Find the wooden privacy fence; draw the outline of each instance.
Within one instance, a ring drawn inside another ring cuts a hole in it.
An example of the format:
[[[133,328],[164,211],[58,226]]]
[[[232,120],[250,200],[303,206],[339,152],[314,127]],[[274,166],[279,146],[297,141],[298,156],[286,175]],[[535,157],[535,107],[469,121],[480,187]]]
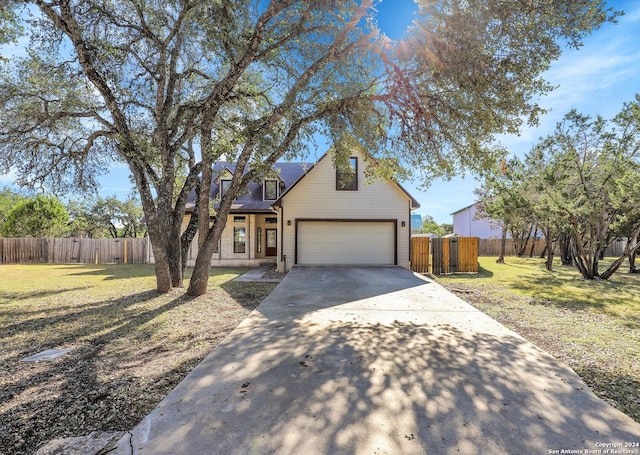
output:
[[[411,237],[411,266],[412,270],[418,273],[429,273],[430,257],[430,237]]]
[[[455,237],[443,238],[413,237],[411,241],[412,252],[411,257],[411,262],[412,270],[419,273],[445,274],[450,273],[478,273],[478,255],[479,239],[476,237]]]
[[[501,239],[480,239],[479,244],[479,256],[499,256],[501,245]],[[544,238],[539,238],[534,240],[530,238],[525,249],[525,256],[530,256],[533,248],[533,256],[537,257],[541,255],[545,248],[545,242]],[[605,257],[619,257],[622,253],[627,243],[626,239],[613,241],[608,247],[605,252]],[[505,248],[505,256],[512,256],[516,254],[513,239],[506,239]],[[559,254],[559,248],[556,241],[554,250],[554,254]]]
[[[5,264],[30,263],[55,263],[59,264],[74,263],[102,264],[125,263],[148,263],[149,243],[147,238],[90,239],[89,238],[0,238],[0,263]]]

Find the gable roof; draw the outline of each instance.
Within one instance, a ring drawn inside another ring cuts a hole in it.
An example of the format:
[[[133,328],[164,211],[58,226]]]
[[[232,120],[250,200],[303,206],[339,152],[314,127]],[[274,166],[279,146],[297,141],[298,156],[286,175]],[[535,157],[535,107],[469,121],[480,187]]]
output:
[[[231,212],[243,212],[247,211],[260,212],[272,212],[273,200],[263,200],[263,193],[261,181],[257,182],[251,181],[242,193],[234,200],[231,208]],[[274,164],[273,169],[284,187],[283,191],[285,191],[304,175],[314,165],[311,163],[302,163],[278,162]],[[214,178],[212,182],[209,195],[212,200],[218,197],[220,189],[218,182],[218,177],[223,175],[226,170],[233,174],[236,168],[236,163],[233,163],[220,161],[215,163],[213,167],[213,172]],[[193,191],[189,196],[185,211],[189,212],[193,210],[195,198],[195,194]],[[215,207],[217,208],[219,201]]]
[[[455,211],[450,214],[451,215],[455,215],[462,212],[467,210],[473,207],[478,205],[480,202],[481,201],[477,201],[465,207]]]
[[[280,197],[271,205],[276,206],[280,206],[282,198],[290,191],[308,174],[324,159],[328,156],[328,152],[325,152],[318,160],[315,164],[314,164],[290,186],[285,189],[285,191],[281,192]],[[400,184],[393,179],[389,179],[390,182],[398,187],[410,200],[412,209],[420,208],[420,203]],[[375,161],[375,158],[368,155],[371,159]]]

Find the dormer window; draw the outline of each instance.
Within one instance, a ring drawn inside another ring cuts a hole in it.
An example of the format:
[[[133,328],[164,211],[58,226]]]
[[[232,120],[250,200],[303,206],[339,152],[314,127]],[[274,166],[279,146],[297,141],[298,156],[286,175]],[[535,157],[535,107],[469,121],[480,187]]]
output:
[[[358,185],[357,177],[358,171],[357,166],[358,162],[356,157],[350,157],[345,166],[338,166],[336,170],[336,190],[358,190]]]
[[[220,182],[220,199],[222,199],[224,195],[230,189],[231,185],[231,180],[229,179],[221,179]]]
[[[263,199],[266,201],[270,201],[278,199],[278,181],[274,179],[270,179],[268,180],[264,180],[263,191]]]

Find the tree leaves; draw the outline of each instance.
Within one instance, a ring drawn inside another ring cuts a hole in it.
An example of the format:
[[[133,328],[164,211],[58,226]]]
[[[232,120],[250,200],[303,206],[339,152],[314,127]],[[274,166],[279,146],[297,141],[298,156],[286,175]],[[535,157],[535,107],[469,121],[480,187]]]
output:
[[[34,237],[38,238],[62,236],[66,235],[69,215],[65,207],[57,198],[50,196],[37,195],[37,196],[20,201],[7,213],[5,221],[2,227],[2,235],[6,237]]]
[[[632,254],[640,227],[640,120],[639,109],[640,97],[633,102],[626,103],[618,115],[609,121],[598,116],[593,118],[573,110],[566,114],[562,122],[558,123],[553,134],[541,140],[526,157],[523,163],[515,158],[506,166],[507,172],[488,176],[478,194],[483,198],[482,207],[487,215],[506,224],[516,239],[516,226],[523,221],[535,224],[544,231],[550,252],[555,241],[565,234],[571,237],[571,252],[574,262],[585,278],[610,277],[623,260],[618,261],[601,274],[598,267],[600,256],[612,240],[619,237],[630,237],[629,247],[623,254],[622,259]]]
[[[40,11],[30,20],[19,21],[12,8],[5,25],[18,20],[30,37],[28,57],[13,60],[0,71],[0,152],[5,171],[17,169],[20,185],[38,184],[62,191],[95,189],[95,177],[114,159],[127,163],[140,194],[157,263],[159,290],[182,284],[180,231],[186,200],[205,168],[222,156],[250,169],[250,174],[237,173],[232,184],[229,199],[281,157],[299,158],[309,153],[310,139],[321,133],[337,150],[352,142],[380,161],[379,174],[419,178],[427,183],[433,178],[489,169],[501,153],[490,144],[497,133],[516,133],[524,118],[534,121],[542,109],[531,100],[551,89],[540,75],[559,54],[562,41],[577,45],[583,35],[616,16],[601,0],[554,2],[489,0],[422,2],[412,36],[403,42],[390,42],[376,29],[373,1],[259,0],[126,0],[112,3],[96,0],[64,0],[44,2],[22,1]],[[222,201],[207,242],[218,243],[231,199]],[[205,183],[200,208],[206,211],[209,186]]]

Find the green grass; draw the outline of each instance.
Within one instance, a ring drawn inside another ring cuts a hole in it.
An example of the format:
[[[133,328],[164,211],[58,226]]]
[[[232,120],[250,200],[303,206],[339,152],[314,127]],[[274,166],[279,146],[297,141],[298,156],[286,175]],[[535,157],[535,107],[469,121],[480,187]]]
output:
[[[624,267],[608,281],[600,280],[583,280],[575,268],[562,266],[558,261],[553,272],[545,271],[543,259],[506,257],[506,264],[497,264],[493,257],[480,257],[480,272],[476,275],[457,275],[438,277],[439,282],[460,295],[464,299],[565,362],[575,370],[599,396],[640,422],[640,276],[627,273]]]
[[[0,429],[0,453],[29,454],[52,438],[84,435],[94,430],[123,431],[132,428],[242,320],[274,289],[275,283],[239,283],[231,281],[248,269],[213,268],[211,273],[208,294],[196,298],[188,297],[181,288],[166,294],[157,294],[153,265],[0,265]],[[68,355],[49,362],[25,363],[22,359],[50,348],[72,348]]]

